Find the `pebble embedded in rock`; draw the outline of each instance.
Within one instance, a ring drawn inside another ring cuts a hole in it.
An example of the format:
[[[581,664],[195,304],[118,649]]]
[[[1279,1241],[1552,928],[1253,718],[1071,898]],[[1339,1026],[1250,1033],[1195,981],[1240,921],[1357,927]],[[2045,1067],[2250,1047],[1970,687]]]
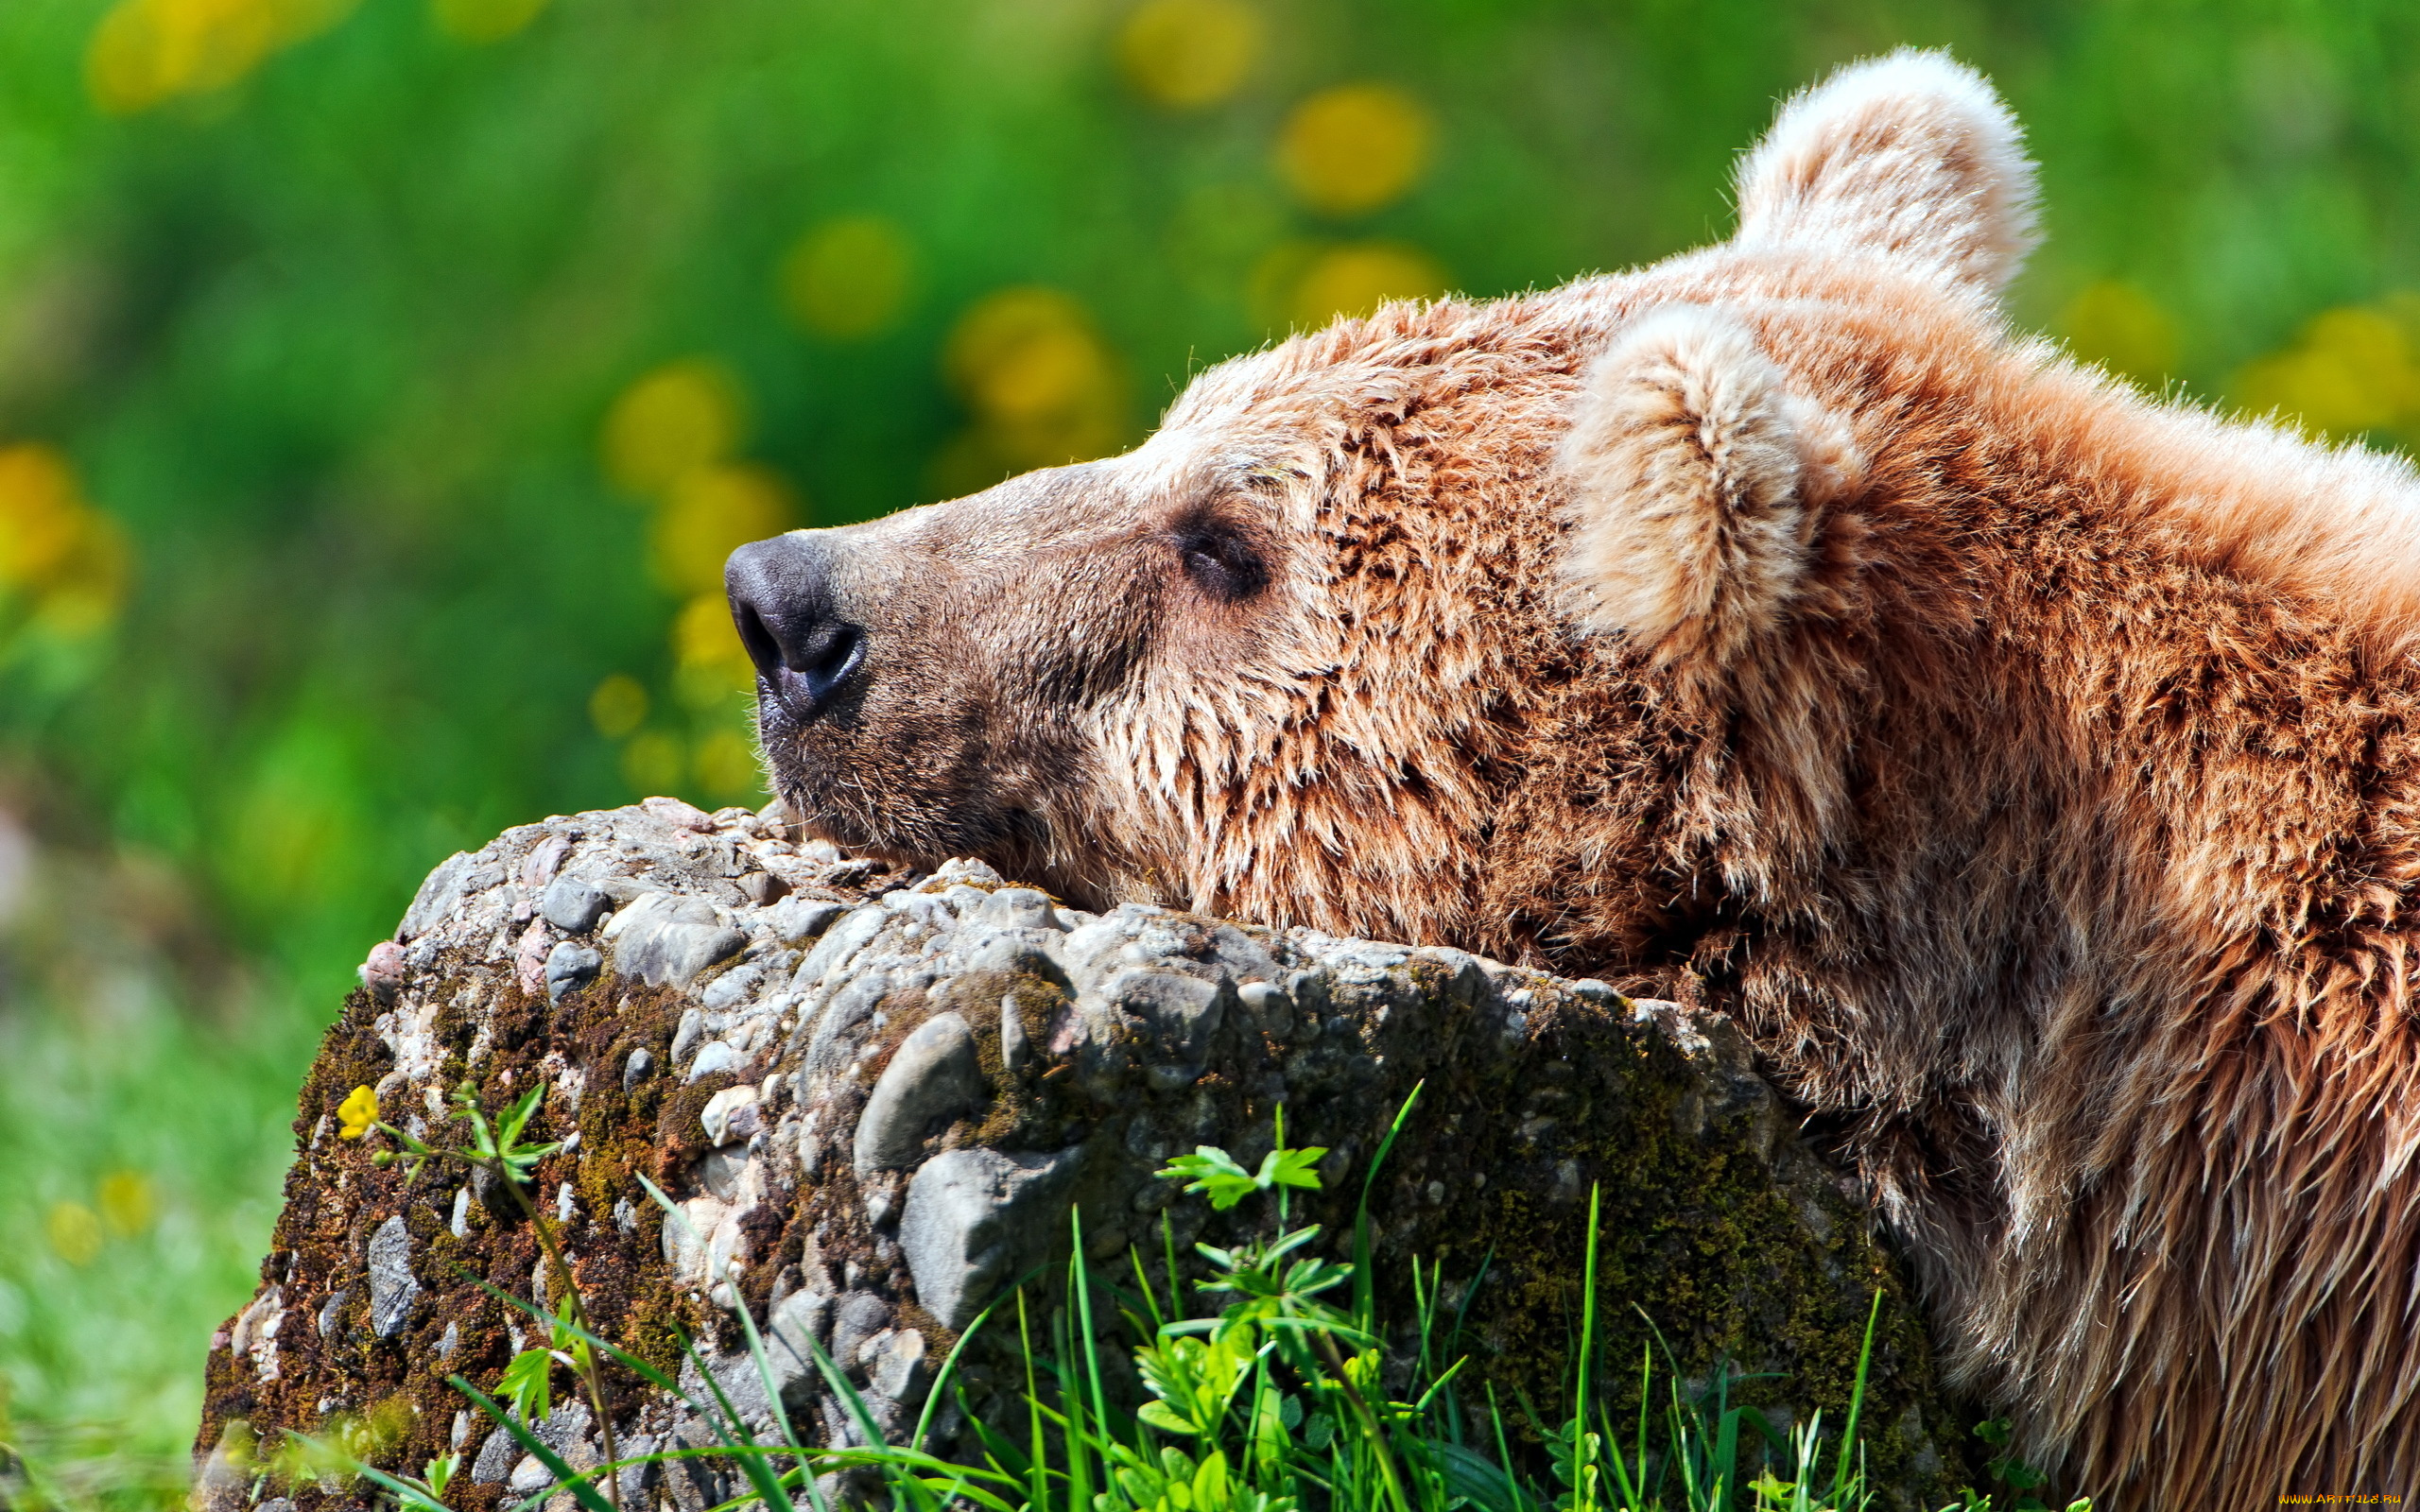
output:
[[[403,1215],[398,1212],[380,1226],[368,1246],[368,1263],[372,1331],[382,1339],[399,1333],[421,1290],[409,1268],[411,1242]]]
[[[373,946],[360,971],[361,983],[381,1002],[391,1002],[396,996],[408,969],[406,953],[390,939]]]
[[[644,1048],[632,1050],[626,1060],[622,1077],[623,1088],[627,1091],[649,1074],[653,1065],[653,1055]]]
[[[870,1096],[856,1128],[855,1163],[861,1177],[878,1171],[906,1168],[915,1164],[929,1126],[971,1110],[985,1101],[988,1091],[972,1032],[962,1016],[947,1012],[935,1015],[902,1041]]]
[[[544,960],[544,976],[548,1001],[559,1001],[566,991],[574,990],[596,978],[601,971],[602,957],[597,951],[571,940],[563,940],[555,945]]]
[[[717,1146],[737,1140],[745,1140],[761,1129],[761,1119],[758,1113],[759,1092],[755,1087],[738,1086],[717,1092],[707,1103],[700,1120],[711,1143]]]
[[[525,1454],[511,1471],[508,1483],[508,1489],[515,1493],[527,1495],[540,1491],[555,1483],[552,1474],[534,1454]]]
[[[875,1358],[869,1377],[874,1388],[904,1405],[912,1406],[923,1400],[928,1382],[926,1367],[926,1346],[922,1333],[912,1329],[902,1329],[891,1335]]]
[[[892,1314],[890,1304],[873,1293],[860,1291],[843,1295],[834,1309],[830,1357],[845,1370],[856,1375],[856,1356],[867,1341],[889,1326]]]
[[[677,1065],[684,1059],[702,1033],[703,1027],[702,1013],[698,1009],[693,1007],[684,1010],[680,1020],[671,1042],[669,1053],[672,1062]]]
[[[765,977],[765,968],[752,964],[736,967],[717,977],[706,988],[701,1000],[709,1011],[726,1011],[751,998]]]
[[[725,1041],[716,1040],[707,1043],[700,1052],[687,1072],[684,1080],[694,1082],[705,1076],[731,1070],[739,1064],[740,1058],[735,1048]]]
[[[1004,1067],[1011,1072],[1023,1071],[1029,1056],[1029,1042],[1023,1016],[1012,994],[1002,998],[1000,1007],[1000,1053]]]
[[[684,987],[709,967],[738,953],[747,943],[747,936],[722,922],[715,905],[705,898],[657,891],[642,894],[608,922],[601,936],[612,943],[615,972],[658,987]]]
[[[846,905],[833,901],[809,898],[793,894],[773,904],[769,917],[777,936],[786,944],[798,944],[823,934],[847,910]]]
[[[546,922],[569,934],[586,934],[612,906],[612,901],[601,889],[579,878],[564,874],[557,878],[544,889],[538,910]]]
[[[1081,1148],[1056,1155],[1011,1155],[978,1147],[946,1152],[926,1162],[910,1182],[898,1237],[921,1305],[947,1330],[963,1331],[1033,1246],[1046,1246],[1059,1226],[1046,1209],[1058,1200],[1082,1161]]]

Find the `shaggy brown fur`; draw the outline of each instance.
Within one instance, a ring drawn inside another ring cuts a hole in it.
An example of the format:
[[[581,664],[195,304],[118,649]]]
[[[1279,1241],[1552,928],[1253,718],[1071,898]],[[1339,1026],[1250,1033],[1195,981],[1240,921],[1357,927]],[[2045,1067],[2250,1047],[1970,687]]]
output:
[[[1139,451],[856,528],[780,538],[734,558],[735,608],[766,672],[763,733],[781,791],[834,839],[924,860],[970,850],[1093,904],[1125,897],[1381,937],[1447,942],[1722,1005],[1846,1143],[1917,1260],[1958,1373],[2017,1415],[2023,1450],[2118,1508],[2272,1507],[2282,1492],[2404,1491],[2420,1458],[2420,1054],[2408,905],[2420,874],[2420,484],[2401,463],[2149,400],[2009,331],[1994,300],[2030,238],[2031,179],[2007,116],[1979,79],[1937,56],[1899,55],[1797,99],[1742,169],[1740,238],[1648,269],[1499,302],[1392,306],[1202,374]]]

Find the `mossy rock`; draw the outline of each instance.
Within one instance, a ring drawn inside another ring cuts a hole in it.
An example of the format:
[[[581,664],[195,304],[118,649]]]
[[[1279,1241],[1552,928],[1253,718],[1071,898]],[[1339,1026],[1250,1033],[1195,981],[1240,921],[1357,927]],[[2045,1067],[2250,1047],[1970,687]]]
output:
[[[198,1454],[200,1505],[221,1512],[285,1495],[301,1511],[360,1501],[357,1488],[278,1471],[284,1434],[348,1432],[382,1466],[463,1452],[456,1506],[494,1506],[518,1458],[445,1381],[453,1373],[489,1388],[528,1332],[479,1284],[546,1300],[536,1234],[506,1193],[454,1167],[373,1163],[386,1136],[345,1140],[337,1108],[357,1086],[375,1088],[385,1121],[439,1138],[449,1091],[467,1082],[492,1109],[544,1083],[535,1129],[566,1146],[540,1162],[529,1194],[559,1228],[586,1306],[602,1333],[670,1373],[685,1334],[760,1423],[782,1410],[809,1443],[853,1432],[805,1364],[787,1354],[777,1405],[744,1364],[729,1288],[710,1288],[707,1266],[725,1262],[758,1320],[845,1351],[887,1435],[913,1424],[917,1396],[975,1312],[1023,1275],[1042,1330],[1061,1298],[1072,1204],[1104,1285],[1133,1284],[1130,1246],[1160,1287],[1167,1253],[1195,1277],[1194,1243],[1232,1244],[1270,1226],[1264,1198],[1218,1214],[1153,1173],[1199,1143],[1259,1163],[1282,1105],[1290,1146],[1325,1145],[1322,1190],[1290,1199],[1344,1260],[1365,1192],[1381,1318],[1414,1319],[1413,1263],[1435,1277],[1471,1374],[1551,1417],[1566,1408],[1592,1192],[1599,1207],[1599,1370],[1591,1391],[1620,1418],[1637,1412],[1642,1349],[1698,1385],[1723,1367],[1747,1375],[1732,1391],[1777,1419],[1847,1405],[1874,1297],[1881,1297],[1863,1411],[1868,1467],[1887,1506],[1938,1507],[1972,1479],[1968,1410],[1939,1383],[1918,1301],[1854,1188],[1813,1148],[1727,1021],[1464,955],[1219,922],[1142,906],[1080,915],[966,862],[916,877],[791,840],[768,818],[655,801],[519,828],[438,869],[328,1035],[302,1092],[296,1160],[258,1297],[214,1343]],[[993,1422],[1024,1419],[1012,1327],[986,1331],[961,1357],[966,1404]],[[610,1380],[620,1452],[697,1434],[681,1406],[618,1370]],[[697,1512],[735,1491],[728,1476],[630,1473],[636,1504]],[[591,935],[548,922],[547,888],[568,877],[621,905]],[[602,1447],[584,1408],[544,1425],[576,1463]],[[641,1175],[680,1201],[702,1242],[668,1241]],[[371,1239],[401,1215],[403,1266],[372,1282]],[[937,1447],[973,1456],[977,1439],[954,1402],[936,1416]],[[1415,1086],[1419,1099],[1374,1179],[1372,1157]],[[585,947],[604,968],[565,989],[562,966]],[[1390,1357],[1415,1353],[1408,1320]]]

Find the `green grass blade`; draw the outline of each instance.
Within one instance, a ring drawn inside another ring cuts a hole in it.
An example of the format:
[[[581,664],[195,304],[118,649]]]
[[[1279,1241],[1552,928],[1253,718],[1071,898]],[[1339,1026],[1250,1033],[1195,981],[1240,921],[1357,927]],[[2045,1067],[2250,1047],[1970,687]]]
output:
[[[516,1443],[544,1465],[562,1488],[570,1491],[584,1512],[616,1512],[613,1506],[579,1471],[575,1471],[557,1452],[458,1373],[447,1378],[448,1383],[470,1400],[507,1431]]]

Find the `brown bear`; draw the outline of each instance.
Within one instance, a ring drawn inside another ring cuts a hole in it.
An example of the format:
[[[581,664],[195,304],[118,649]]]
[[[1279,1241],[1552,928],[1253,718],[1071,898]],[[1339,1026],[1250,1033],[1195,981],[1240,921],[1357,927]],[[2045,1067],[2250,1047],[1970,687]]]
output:
[[[2147,397],[2010,328],[1996,299],[2032,239],[2032,179],[2014,121],[1982,79],[1939,54],[1898,53],[1792,99],[1739,169],[1734,238],[1646,268],[1497,301],[1390,305],[1203,372],[1131,455],[1018,477],[975,497],[743,547],[728,568],[733,610],[761,674],[760,730],[777,788],[811,829],[843,845],[923,864],[969,853],[1094,908],[1119,899],[1483,952],[1727,1009],[1806,1105],[1830,1123],[1914,1257],[1958,1379],[2015,1415],[2022,1452],[2118,1508],[2267,1507],[2294,1493],[2404,1492],[2420,1459],[2420,1120],[2412,905],[2420,866],[2420,481],[2402,461]]]

